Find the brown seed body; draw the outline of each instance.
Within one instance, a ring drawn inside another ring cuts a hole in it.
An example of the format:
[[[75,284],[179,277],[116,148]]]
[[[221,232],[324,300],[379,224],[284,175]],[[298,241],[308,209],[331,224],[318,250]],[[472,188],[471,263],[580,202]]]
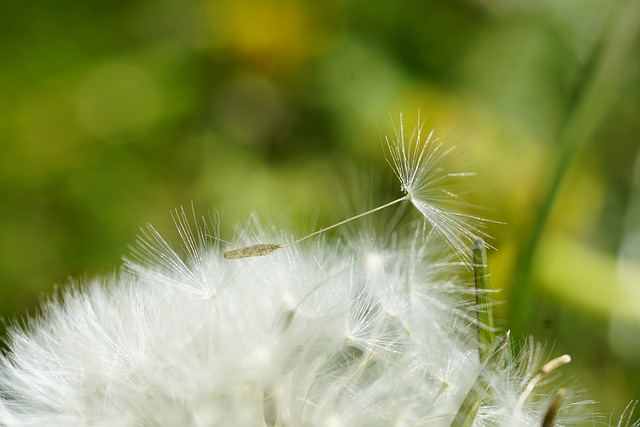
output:
[[[281,244],[269,244],[257,244],[233,250],[224,253],[224,258],[229,259],[238,259],[259,256],[263,256],[268,255],[281,248],[285,246]]]

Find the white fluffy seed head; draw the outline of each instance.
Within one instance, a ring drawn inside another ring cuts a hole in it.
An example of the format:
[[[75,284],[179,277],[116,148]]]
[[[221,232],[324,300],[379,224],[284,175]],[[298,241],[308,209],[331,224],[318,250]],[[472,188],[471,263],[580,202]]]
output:
[[[350,426],[448,426],[479,377],[488,387],[473,425],[540,426],[553,394],[540,395],[530,381],[541,365],[539,348],[531,345],[516,356],[510,350],[496,368],[487,370],[478,355],[477,324],[473,289],[458,258],[464,257],[482,221],[459,210],[462,204],[446,182],[464,175],[444,172],[443,164],[452,152],[432,134],[423,137],[421,126],[406,140],[401,119],[394,138],[388,139],[390,162],[411,202],[431,225],[395,222],[403,230],[379,230],[377,226],[353,231],[345,244],[320,237],[295,240],[282,228],[277,236],[265,232],[256,220],[233,241],[239,252],[224,252],[216,226],[180,209],[173,214],[183,246],[177,249],[149,225],[119,274],[66,288],[62,297],[46,303],[42,314],[24,327],[11,328],[7,352],[0,354],[0,426],[233,426],[237,427]],[[578,405],[569,397],[557,417],[558,426],[580,422],[566,411]],[[296,242],[270,245],[258,242]]]
[[[176,250],[154,233],[137,253],[145,258],[127,261],[127,268],[118,275],[67,289],[61,300],[48,302],[43,314],[26,329],[14,328],[9,341],[10,352],[0,357],[0,426],[129,426],[222,425],[245,426],[398,425],[448,426],[482,367],[478,359],[472,297],[453,264],[448,264],[434,233],[419,231],[406,240],[364,236],[361,244],[339,245],[319,239],[282,249],[266,257],[226,260],[217,244],[208,246],[197,243],[207,232],[191,225],[179,214],[184,251]],[[487,424],[504,418],[510,398],[522,391],[523,383],[509,380],[517,377],[518,364],[504,364],[491,382],[497,392],[482,409],[480,421]],[[539,425],[542,406],[528,403],[522,407],[523,425]],[[258,229],[254,235],[266,239],[272,238]],[[205,297],[215,290],[216,298]]]

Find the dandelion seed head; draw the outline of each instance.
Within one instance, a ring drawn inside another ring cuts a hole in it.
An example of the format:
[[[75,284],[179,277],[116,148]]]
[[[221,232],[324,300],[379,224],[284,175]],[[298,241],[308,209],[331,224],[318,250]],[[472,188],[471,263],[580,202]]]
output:
[[[181,208],[172,213],[181,241],[177,246],[169,242],[152,226],[145,227],[119,273],[72,285],[45,303],[41,314],[24,325],[11,327],[5,353],[0,353],[0,426],[195,426],[228,425],[237,427],[326,426],[449,426],[470,391],[481,378],[487,393],[479,408],[473,425],[539,426],[554,395],[545,391],[555,378],[555,368],[539,382],[531,382],[544,364],[542,348],[532,344],[517,353],[509,347],[491,370],[478,354],[476,295],[459,255],[478,231],[474,226],[477,219],[451,207],[456,192],[437,188],[447,179],[461,176],[444,172],[443,163],[450,151],[431,133],[423,135],[421,127],[406,141],[402,122],[390,144],[391,162],[410,201],[430,223],[395,221],[392,229],[380,230],[374,222],[337,241],[320,236],[295,240],[288,228],[263,228],[256,216],[240,229],[226,258],[216,216],[209,222]],[[557,418],[558,425],[578,424],[585,419],[572,415],[570,410],[586,403],[570,388]]]

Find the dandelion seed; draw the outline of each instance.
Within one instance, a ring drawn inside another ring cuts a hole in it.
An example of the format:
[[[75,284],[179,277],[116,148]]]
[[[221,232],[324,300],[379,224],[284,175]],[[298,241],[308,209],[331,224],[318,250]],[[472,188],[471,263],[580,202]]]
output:
[[[555,421],[559,411],[566,396],[566,389],[560,388],[557,392],[549,408],[546,413],[542,423],[542,427],[552,427],[555,425]]]
[[[279,249],[294,245],[312,237],[320,234],[337,227],[375,212],[386,208],[407,199],[404,197],[362,213],[354,216],[330,226],[323,228],[287,244],[260,243],[233,250],[228,251],[224,253],[224,257],[228,259],[236,259],[268,255]]]
[[[278,249],[296,244],[314,236],[407,200],[411,202],[438,234],[442,236],[460,258],[466,261],[470,258],[468,247],[481,237],[491,237],[480,230],[488,220],[463,212],[456,208],[468,205],[446,185],[457,178],[473,176],[473,173],[447,172],[444,163],[455,151],[455,146],[448,146],[436,136],[433,130],[423,139],[423,124],[419,125],[408,139],[405,136],[403,115],[401,113],[399,126],[394,126],[394,137],[385,136],[388,153],[387,161],[401,183],[401,189],[406,195],[390,202],[309,234],[290,243],[275,244],[271,243],[261,243],[229,251],[224,254],[225,258],[236,259],[267,255]]]
[[[517,403],[517,409],[521,408],[522,406],[536,386],[548,375],[552,372],[564,365],[570,363],[571,357],[565,354],[559,357],[553,359],[542,366],[536,374],[532,377],[527,386],[520,396]]]

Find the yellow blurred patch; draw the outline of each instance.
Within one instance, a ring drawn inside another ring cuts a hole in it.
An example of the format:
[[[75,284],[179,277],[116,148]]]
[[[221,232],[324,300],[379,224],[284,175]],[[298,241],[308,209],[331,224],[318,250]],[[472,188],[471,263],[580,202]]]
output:
[[[640,320],[640,311],[637,306],[640,299],[640,288],[636,286],[624,286],[629,283],[640,284],[640,265],[629,263],[624,264],[624,275],[620,275],[620,263],[613,256],[590,247],[585,243],[568,235],[559,233],[544,240],[534,266],[535,279],[540,283],[545,291],[567,302],[599,314],[608,316],[614,314],[630,320]]]
[[[285,70],[298,66],[315,53],[324,40],[322,33],[317,27],[314,12],[310,8],[310,4],[291,0],[277,1],[241,0],[243,1],[209,1],[207,7],[204,35],[206,44],[219,51],[249,62],[252,67],[257,67],[269,72]]]

